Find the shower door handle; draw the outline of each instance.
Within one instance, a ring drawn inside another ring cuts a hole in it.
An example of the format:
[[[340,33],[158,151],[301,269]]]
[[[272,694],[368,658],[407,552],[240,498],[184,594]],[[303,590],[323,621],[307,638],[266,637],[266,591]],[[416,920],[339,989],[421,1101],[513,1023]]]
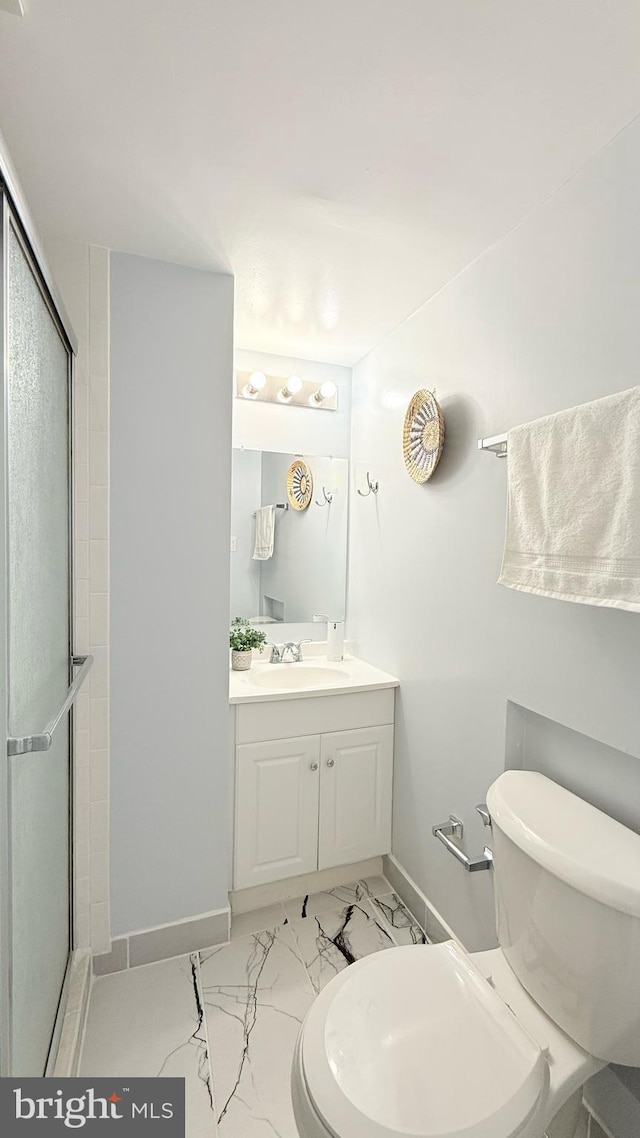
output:
[[[54,733],[67,712],[72,706],[93,663],[94,657],[90,655],[72,656],[72,666],[79,669],[68,689],[65,699],[59,710],[40,733],[18,738],[10,736],[7,741],[7,756],[13,756],[35,752],[48,750],[52,745]]]

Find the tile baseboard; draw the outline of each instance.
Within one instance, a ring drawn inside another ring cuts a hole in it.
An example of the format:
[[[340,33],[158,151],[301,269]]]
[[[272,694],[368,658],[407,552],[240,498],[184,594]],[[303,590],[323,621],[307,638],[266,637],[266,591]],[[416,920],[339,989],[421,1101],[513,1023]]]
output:
[[[72,955],[70,966],[69,981],[66,991],[66,1001],[55,1061],[53,1065],[52,1076],[57,1078],[74,1077],[78,1074],[81,1050],[88,1012],[92,978],[91,967],[91,955],[89,950],[75,950]]]
[[[341,885],[345,885],[364,878],[382,875],[382,857],[378,856],[364,861],[315,872],[230,892],[229,896],[232,914],[244,913],[313,893],[322,892]]]
[[[97,954],[93,956],[93,972],[95,976],[99,976],[121,971],[126,971],[129,967],[129,951],[128,953],[129,941],[127,936],[111,940],[111,952]]]
[[[393,854],[384,855],[382,872],[404,904],[425,932],[430,943],[438,943],[451,939],[461,943],[455,933],[415,883]]]
[[[96,977],[191,953],[220,944],[229,942],[230,936],[230,908],[227,906],[221,909],[159,927],[139,931],[112,940],[111,952],[93,956],[93,971]]]

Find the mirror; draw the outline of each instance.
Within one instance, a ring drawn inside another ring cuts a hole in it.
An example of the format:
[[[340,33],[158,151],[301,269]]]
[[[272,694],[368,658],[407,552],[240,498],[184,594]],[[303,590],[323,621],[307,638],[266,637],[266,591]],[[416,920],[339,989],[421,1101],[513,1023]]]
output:
[[[243,616],[258,624],[311,622],[316,616],[337,620],[345,620],[348,499],[348,459],[304,455],[313,477],[313,492],[307,509],[293,509],[287,491],[287,474],[299,455],[234,449],[232,467],[231,544],[231,598],[230,617]],[[256,511],[267,505],[276,505],[274,513],[273,552],[269,557],[269,532],[256,535]],[[262,549],[256,547],[256,536],[263,539]],[[261,553],[264,559],[256,559],[254,553]]]

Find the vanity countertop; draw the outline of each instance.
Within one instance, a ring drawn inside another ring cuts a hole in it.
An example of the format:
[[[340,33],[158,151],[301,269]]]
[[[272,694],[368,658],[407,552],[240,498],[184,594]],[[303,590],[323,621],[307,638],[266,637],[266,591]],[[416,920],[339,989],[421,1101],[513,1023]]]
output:
[[[249,671],[230,671],[230,704],[240,704],[353,693],[370,690],[393,688],[399,686],[399,679],[355,657],[347,655],[340,661],[330,661],[324,656],[313,654],[300,663],[271,664],[265,661],[254,661]]]

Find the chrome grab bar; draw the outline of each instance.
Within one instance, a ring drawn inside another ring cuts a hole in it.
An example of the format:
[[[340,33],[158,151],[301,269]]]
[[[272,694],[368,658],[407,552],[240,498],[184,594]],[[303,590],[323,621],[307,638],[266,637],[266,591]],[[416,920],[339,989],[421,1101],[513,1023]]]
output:
[[[469,872],[473,872],[490,869],[493,863],[492,850],[485,845],[482,856],[471,858],[467,855],[452,841],[450,837],[463,838],[464,826],[461,820],[450,814],[448,822],[433,826],[432,833],[454,856],[464,867]]]
[[[42,733],[32,735],[19,738],[9,737],[7,741],[7,752],[9,757],[39,751],[47,751],[52,745],[54,734],[64,716],[73,704],[93,663],[94,657],[90,655],[72,656],[72,666],[80,668],[68,689],[64,702],[60,709],[45,727]]]

